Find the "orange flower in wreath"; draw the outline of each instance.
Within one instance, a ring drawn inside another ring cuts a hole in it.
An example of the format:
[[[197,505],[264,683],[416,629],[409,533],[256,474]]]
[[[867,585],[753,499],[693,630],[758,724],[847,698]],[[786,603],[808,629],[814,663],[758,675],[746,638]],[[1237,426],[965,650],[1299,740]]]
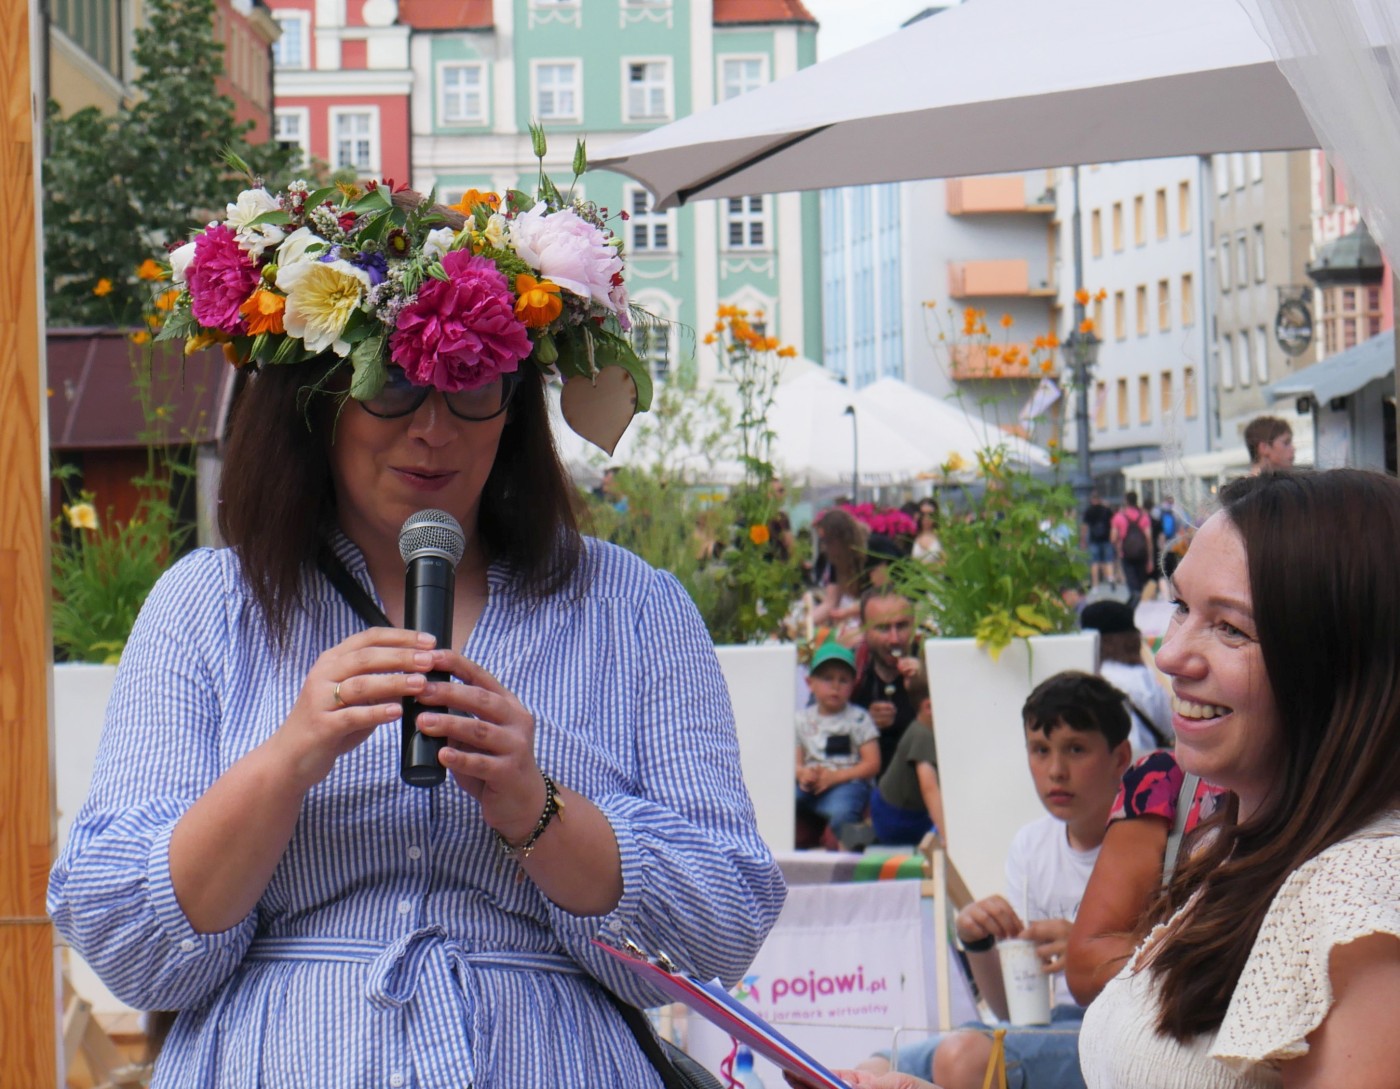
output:
[[[528,274],[521,274],[516,276],[515,287],[517,298],[515,309],[517,318],[530,328],[540,328],[548,326],[561,314],[563,306],[559,286],[546,280],[539,280]]]
[[[244,319],[250,335],[257,336],[265,333],[272,334],[281,334],[285,332],[284,320],[285,298],[272,292],[259,288],[239,307],[239,313]]]

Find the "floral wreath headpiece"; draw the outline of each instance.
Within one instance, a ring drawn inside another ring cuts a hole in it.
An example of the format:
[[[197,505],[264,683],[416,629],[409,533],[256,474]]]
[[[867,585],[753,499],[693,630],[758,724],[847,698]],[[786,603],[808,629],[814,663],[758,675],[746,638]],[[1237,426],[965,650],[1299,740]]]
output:
[[[235,365],[263,366],[296,363],[330,352],[351,365],[350,396],[363,401],[379,395],[392,364],[401,367],[409,381],[447,392],[474,389],[516,370],[525,360],[565,381],[560,404],[569,427],[610,454],[635,413],[650,408],[651,377],[627,338],[633,319],[625,285],[622,243],[596,205],[560,193],[544,173],[545,133],[531,125],[533,151],[542,164],[536,196],[512,189],[502,197],[472,189],[452,209],[466,220],[460,227],[433,201],[386,182],[316,188],[297,180],[276,194],[261,186],[241,160],[229,161],[253,181],[218,220],[168,255],[172,287],[161,292],[156,305],[165,317],[157,340],[184,338],[187,353],[219,342]],[[574,181],[588,168],[581,140],[573,158]]]

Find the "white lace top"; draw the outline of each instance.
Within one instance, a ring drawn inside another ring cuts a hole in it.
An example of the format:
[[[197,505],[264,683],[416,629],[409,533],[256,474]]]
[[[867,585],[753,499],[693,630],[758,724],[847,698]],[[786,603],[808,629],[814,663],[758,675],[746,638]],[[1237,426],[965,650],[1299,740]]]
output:
[[[1400,937],[1400,811],[1393,811],[1305,864],[1286,881],[1268,911],[1218,1033],[1198,1037],[1184,1045],[1157,1034],[1158,1003],[1150,971],[1133,971],[1143,954],[1171,923],[1154,928],[1127,967],[1107,985],[1086,1013],[1080,1036],[1080,1062],[1088,1089],[1249,1089],[1282,1085],[1279,1062],[1306,1054],[1306,1037],[1322,1023],[1333,1001],[1328,962],[1332,948],[1378,932]]]

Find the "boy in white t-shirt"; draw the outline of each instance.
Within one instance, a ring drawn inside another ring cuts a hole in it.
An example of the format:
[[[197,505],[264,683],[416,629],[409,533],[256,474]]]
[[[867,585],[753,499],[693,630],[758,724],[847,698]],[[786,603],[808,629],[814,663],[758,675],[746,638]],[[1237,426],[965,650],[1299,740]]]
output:
[[[812,704],[798,712],[796,723],[796,801],[799,818],[822,820],[838,838],[845,826],[862,820],[869,798],[871,780],[879,771],[880,760],[877,729],[866,711],[850,703],[856,680],[855,658],[851,649],[830,640],[817,648],[811,662],[807,683],[812,695]]]
[[[1007,1007],[996,941],[1023,937],[1037,941],[1043,971],[1054,976],[1053,1032],[1009,1031],[1005,1039],[1010,1089],[1083,1089],[1078,1063],[1077,1026],[1083,1012],[1070,995],[1063,973],[1069,931],[1100,848],[1119,783],[1131,760],[1130,721],[1120,693],[1100,677],[1071,671],[1051,676],[1031,693],[1022,710],[1030,772],[1047,815],[1021,828],[1013,838],[1006,862],[1006,892],[970,904],[959,913],[955,926],[979,991],[999,1020],[1006,1021]],[[899,1050],[898,1070],[932,1080],[943,1089],[981,1088],[992,1049],[992,1039],[984,1028],[967,1028]],[[876,1057],[860,1067],[877,1072],[888,1069],[888,1060]]]

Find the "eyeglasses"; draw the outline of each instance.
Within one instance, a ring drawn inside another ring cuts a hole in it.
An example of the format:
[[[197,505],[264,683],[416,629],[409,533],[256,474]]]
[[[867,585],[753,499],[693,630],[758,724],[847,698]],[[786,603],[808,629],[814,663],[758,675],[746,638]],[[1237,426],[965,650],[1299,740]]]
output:
[[[466,421],[481,422],[495,418],[505,410],[518,383],[518,373],[511,373],[498,377],[485,385],[469,390],[442,393],[444,401],[451,415]],[[413,414],[434,391],[434,387],[413,385],[400,367],[390,366],[384,387],[377,396],[359,403],[366,412],[383,419],[399,418]]]

